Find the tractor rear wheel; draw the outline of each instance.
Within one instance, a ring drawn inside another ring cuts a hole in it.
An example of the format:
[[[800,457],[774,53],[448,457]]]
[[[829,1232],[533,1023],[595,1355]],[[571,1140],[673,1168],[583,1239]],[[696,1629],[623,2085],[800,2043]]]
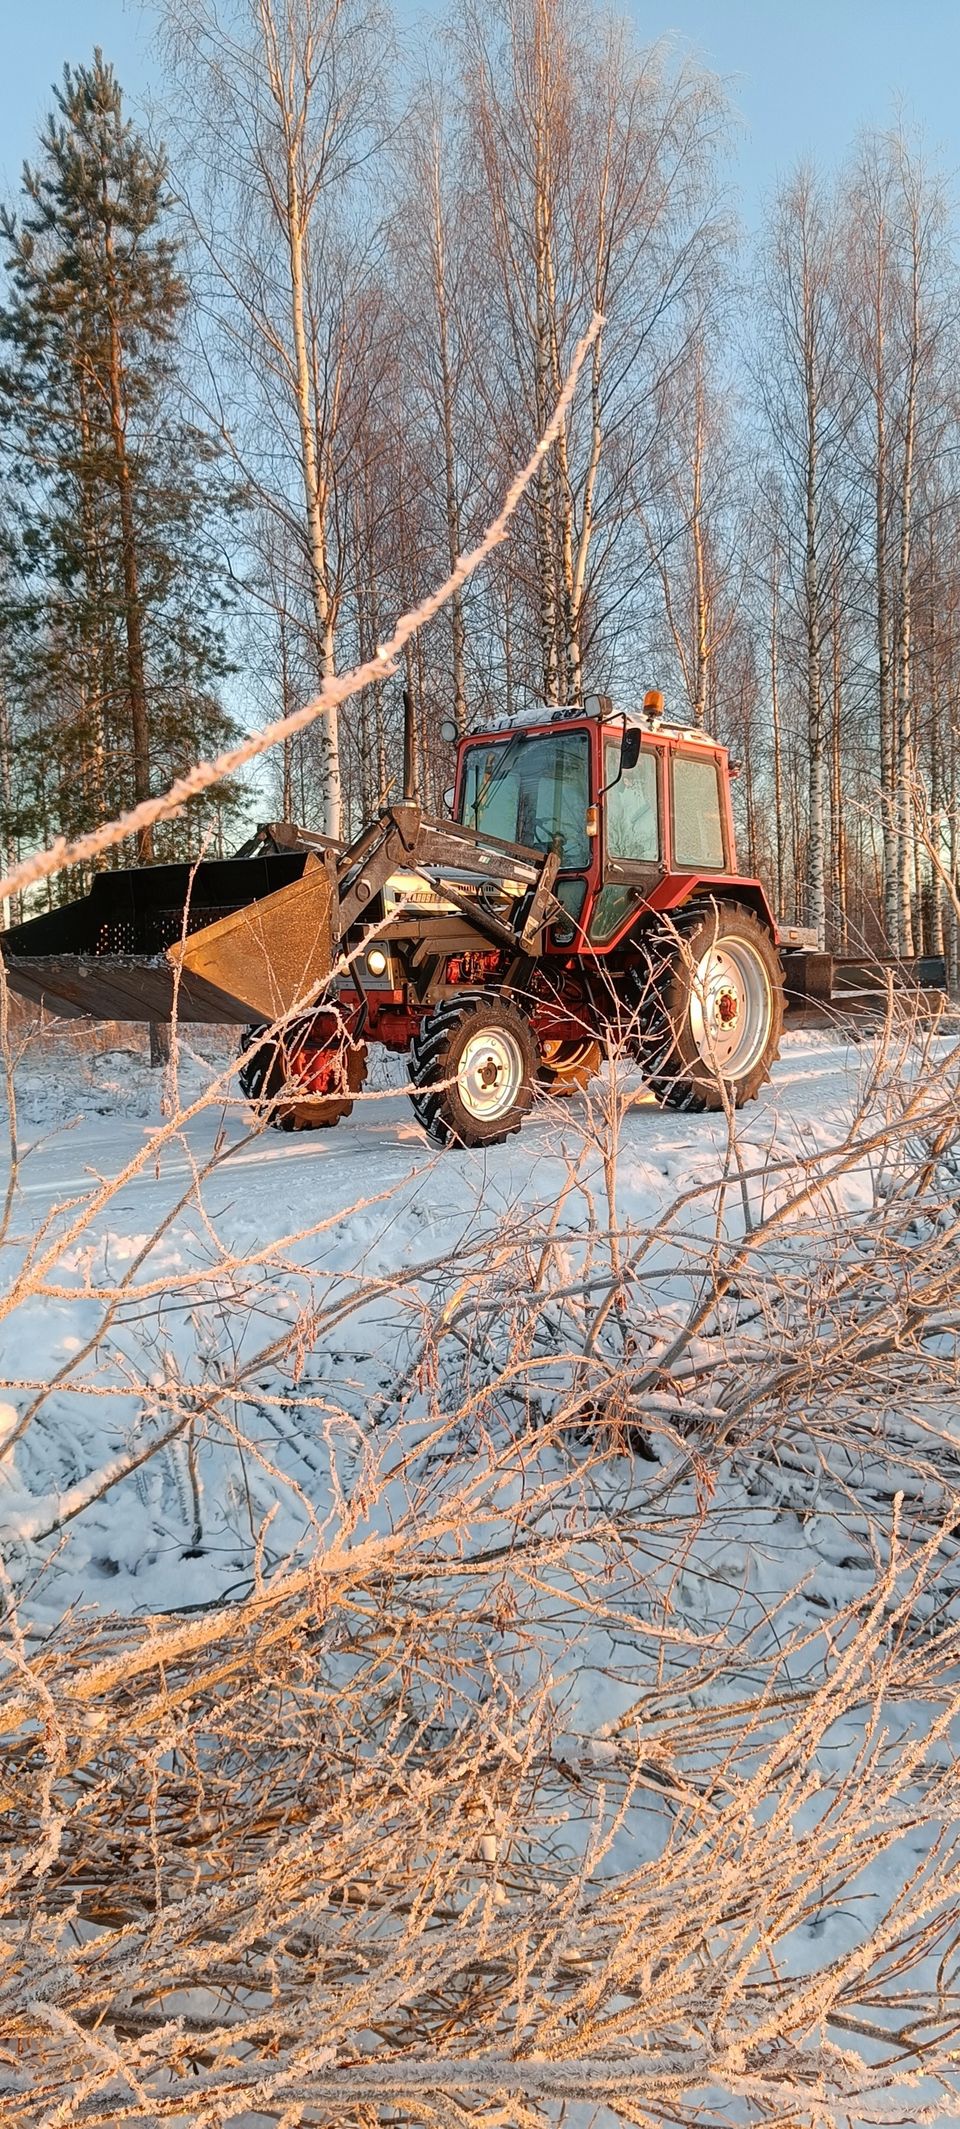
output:
[[[516,1006],[497,998],[474,997],[445,1000],[423,1020],[411,1048],[411,1078],[417,1090],[411,1097],[415,1113],[432,1143],[472,1148],[498,1144],[518,1130],[533,1101],[538,1065],[538,1047],[530,1023]]]
[[[575,1040],[544,1040],[540,1046],[540,1069],[538,1075],[541,1093],[557,1098],[584,1091],[600,1069],[601,1051],[600,1043],[586,1036]]]
[[[650,962],[640,1009],[643,1032],[642,1058],[652,1090],[664,1105],[687,1111],[719,1110],[727,1100],[736,1107],[756,1097],[779,1053],[783,1019],[783,981],[780,960],[768,930],[750,910],[736,903],[719,903],[678,914],[675,931],[664,929],[650,945]]]
[[[262,1121],[285,1132],[331,1128],[351,1114],[354,1096],[363,1086],[367,1073],[367,1044],[350,1042],[335,1018],[325,1022],[314,1021],[286,1029],[273,1038],[257,1041],[262,1031],[256,1027],[246,1030],[240,1044],[244,1060],[238,1075],[239,1087]]]

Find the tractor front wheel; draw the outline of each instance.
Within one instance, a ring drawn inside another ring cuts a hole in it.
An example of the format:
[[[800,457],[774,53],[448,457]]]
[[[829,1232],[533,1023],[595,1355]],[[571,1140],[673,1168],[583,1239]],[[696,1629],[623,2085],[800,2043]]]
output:
[[[650,1087],[664,1105],[687,1111],[719,1110],[727,1100],[735,1107],[756,1097],[777,1057],[783,1020],[783,979],[779,957],[768,931],[751,911],[739,904],[720,903],[678,914],[675,929],[665,930],[649,947],[650,958],[640,1010],[644,1033],[642,1055]]]
[[[538,1070],[538,1048],[531,1026],[518,1007],[496,998],[447,999],[423,1020],[411,1049],[411,1078],[416,1090],[411,1098],[417,1118],[434,1144],[473,1148],[497,1144],[517,1132],[532,1103]]]

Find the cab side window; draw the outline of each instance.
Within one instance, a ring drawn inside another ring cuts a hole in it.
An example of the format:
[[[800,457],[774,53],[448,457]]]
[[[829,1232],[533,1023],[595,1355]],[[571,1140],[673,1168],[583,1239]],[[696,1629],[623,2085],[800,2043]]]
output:
[[[713,758],[699,759],[678,754],[673,761],[673,856],[676,866],[720,870],[724,869],[725,859],[717,763]]]
[[[635,862],[657,862],[660,853],[657,783],[657,754],[653,747],[642,748],[637,765],[618,776],[620,761],[620,743],[608,740],[605,744],[605,781],[612,787],[606,791],[606,848],[608,857]]]

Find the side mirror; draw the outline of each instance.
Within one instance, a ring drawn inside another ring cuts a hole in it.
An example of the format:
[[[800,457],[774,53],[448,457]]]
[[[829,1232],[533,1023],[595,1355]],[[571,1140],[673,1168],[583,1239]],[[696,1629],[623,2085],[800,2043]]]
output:
[[[618,785],[626,772],[635,768],[640,760],[642,735],[638,729],[627,727],[625,720],[621,736],[617,775],[603,785],[599,794],[601,798]],[[591,831],[588,826],[586,834],[590,835]]]
[[[448,744],[452,744],[456,742],[458,735],[456,723],[451,718],[446,718],[441,721],[439,729],[441,739]]]

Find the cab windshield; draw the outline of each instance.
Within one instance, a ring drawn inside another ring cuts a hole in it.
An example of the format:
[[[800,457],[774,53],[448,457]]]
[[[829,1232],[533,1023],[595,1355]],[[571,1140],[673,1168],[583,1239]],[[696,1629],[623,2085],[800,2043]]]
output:
[[[558,732],[537,736],[518,735],[505,740],[479,742],[466,749],[461,804],[461,821],[485,834],[545,851],[557,849],[562,870],[587,868],[590,856],[585,817],[590,803],[588,735],[584,732]]]

